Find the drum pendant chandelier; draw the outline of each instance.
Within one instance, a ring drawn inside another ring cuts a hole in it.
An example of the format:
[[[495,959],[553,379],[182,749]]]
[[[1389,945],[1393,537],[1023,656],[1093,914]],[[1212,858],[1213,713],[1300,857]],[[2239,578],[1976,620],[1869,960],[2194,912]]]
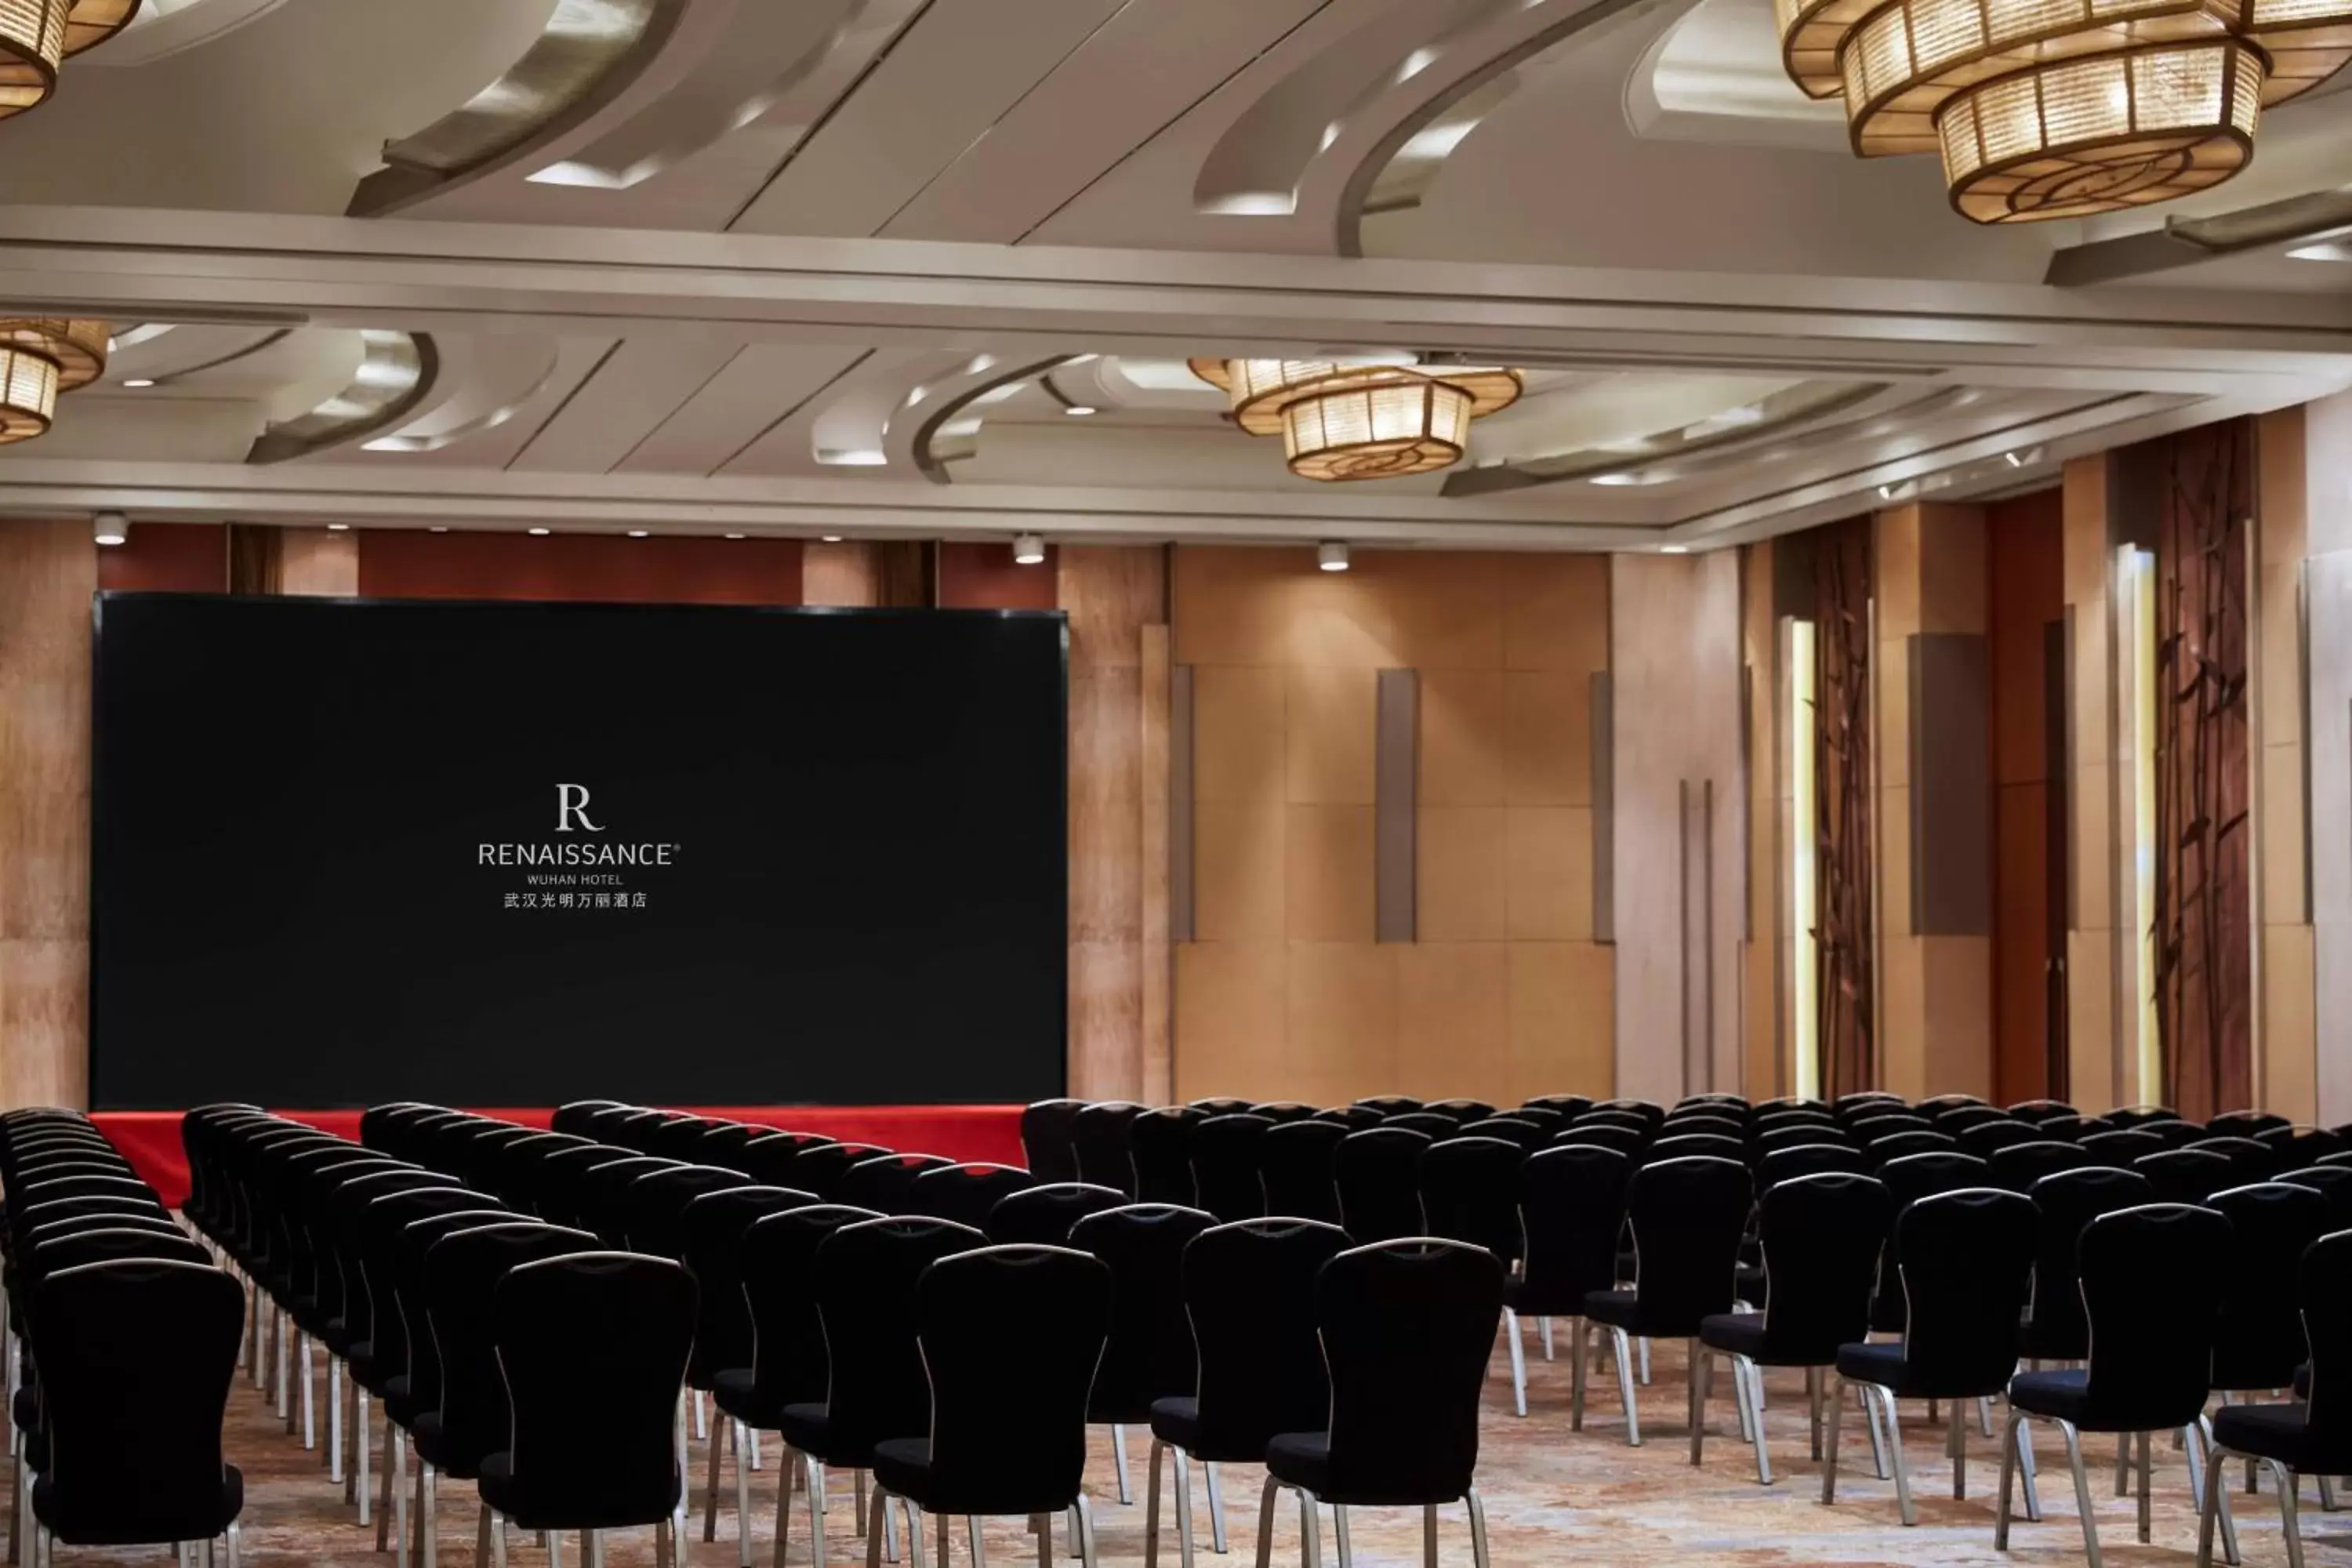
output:
[[[46,434],[52,425],[58,395],[93,382],[105,370],[110,328],[104,321],[48,318],[0,318],[0,446],[27,440]]]
[[[1516,402],[1523,387],[1519,372],[1501,369],[1416,367],[1369,363],[1198,359],[1189,362],[1195,374],[1228,394],[1232,417],[1249,435],[1283,437],[1290,470],[1304,478],[1325,481],[1391,478],[1435,471],[1459,461],[1466,448],[1468,423]]]
[[[113,36],[136,15],[141,0],[0,0],[0,119],[25,111],[46,101],[55,90],[62,60]]]
[[[2317,86],[2352,57],[2352,0],[1774,0],[1786,70],[1811,97],[1843,96],[1853,149],[1860,156],[1939,152],[1954,208],[1980,224],[2079,217],[2172,199],[2222,183],[2252,161],[2261,110]]]

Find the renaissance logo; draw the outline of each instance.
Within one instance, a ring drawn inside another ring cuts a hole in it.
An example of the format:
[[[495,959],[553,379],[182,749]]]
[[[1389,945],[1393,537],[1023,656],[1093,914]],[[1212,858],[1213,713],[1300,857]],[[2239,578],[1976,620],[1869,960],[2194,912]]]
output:
[[[554,837],[537,841],[479,842],[476,848],[478,867],[519,868],[528,872],[521,879],[528,889],[505,891],[501,906],[509,909],[568,908],[594,909],[648,907],[645,890],[628,891],[621,868],[664,868],[674,865],[681,846],[674,842],[602,838],[606,829],[591,816],[592,793],[586,785],[562,782],[555,786]]]

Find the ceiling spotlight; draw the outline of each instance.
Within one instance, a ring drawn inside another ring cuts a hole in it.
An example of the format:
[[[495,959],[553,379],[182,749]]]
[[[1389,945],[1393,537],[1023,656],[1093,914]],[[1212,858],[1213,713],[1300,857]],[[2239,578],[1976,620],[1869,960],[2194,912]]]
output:
[[[120,546],[126,543],[130,527],[128,518],[121,511],[100,511],[93,517],[93,539],[96,545],[109,547]]]
[[[446,525],[428,525],[428,531],[434,533],[445,533],[449,531]]]
[[[351,525],[345,522],[329,522],[326,526],[328,531],[336,532],[348,531]]]
[[[1023,533],[1015,536],[1013,545],[1013,556],[1015,563],[1026,565],[1041,564],[1046,556],[1043,537],[1034,533]]]
[[[820,542],[830,544],[843,542],[845,537],[837,534],[825,534],[821,536]]]
[[[1333,573],[1347,572],[1350,565],[1349,546],[1343,542],[1331,541],[1319,543],[1318,551],[1318,564],[1322,571]]]
[[[152,378],[129,378],[122,381],[121,385],[127,389],[142,389],[153,387],[157,384]]]
[[[1891,483],[1878,485],[1877,493],[1881,500],[1892,500],[1895,494],[1898,487]]]
[[[1074,404],[1065,406],[1063,411],[1066,416],[1076,417],[1091,416],[1100,412],[1096,405]]]
[[[2009,467],[2015,468],[2024,467],[2024,458],[2017,452],[2012,450],[2003,454],[2003,459]]]
[[[1669,543],[1659,546],[1660,553],[1671,555],[1681,555],[1688,553],[1688,546],[1680,544]]]
[[[744,533],[738,531],[730,531],[725,533],[723,537],[728,540],[734,541],[740,541],[746,537]]]
[[[532,526],[526,531],[529,534],[534,536],[548,536],[551,531],[546,526]]]
[[[634,539],[640,539],[647,537],[649,531],[642,529],[632,529],[627,531],[627,536]]]

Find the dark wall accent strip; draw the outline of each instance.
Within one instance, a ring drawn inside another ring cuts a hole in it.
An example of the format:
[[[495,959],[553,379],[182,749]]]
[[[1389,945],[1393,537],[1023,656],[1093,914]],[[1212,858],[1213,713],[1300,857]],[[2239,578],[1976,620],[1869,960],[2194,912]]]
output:
[[[1916,634],[1909,638],[1912,931],[1920,936],[1991,934],[1991,832],[1987,639],[1978,633]]]

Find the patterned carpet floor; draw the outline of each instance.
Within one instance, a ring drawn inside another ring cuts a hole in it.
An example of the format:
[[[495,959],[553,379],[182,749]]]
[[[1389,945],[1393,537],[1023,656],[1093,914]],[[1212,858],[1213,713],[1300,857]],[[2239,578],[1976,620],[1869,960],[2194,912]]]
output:
[[[1543,1361],[1529,1333],[1529,1415],[1511,1414],[1508,1363],[1498,1347],[1488,1385],[1479,1474],[1495,1564],[1860,1565],[2074,1564],[2084,1562],[2079,1516],[2061,1439],[2053,1428],[2036,1428],[2043,1522],[2015,1524],[2009,1553],[1992,1549],[1999,1442],[1967,1425],[1967,1498],[1954,1500],[1942,1426],[1929,1427],[1924,1405],[1905,1408],[1904,1426],[1920,1522],[1900,1525],[1892,1482],[1875,1479],[1859,1407],[1847,1408],[1836,1504],[1821,1503],[1822,1466],[1809,1457],[1807,1405],[1801,1373],[1769,1373],[1766,1423],[1776,1484],[1760,1487],[1719,1368],[1703,1464],[1690,1465],[1684,1348],[1660,1343],[1639,1405],[1644,1446],[1627,1447],[1612,1373],[1594,1376],[1585,1430],[1570,1432],[1569,1361]],[[324,1375],[318,1404],[321,1453],[306,1453],[240,1372],[228,1409],[228,1456],[246,1474],[245,1563],[362,1568],[386,1563],[324,1471]],[[2093,1503],[2105,1560],[2119,1566],[2193,1562],[2197,1522],[2182,1455],[2159,1438],[2154,1448],[2152,1542],[2136,1541],[2137,1500],[2116,1495],[2114,1439],[2089,1444]],[[1142,1500],[1148,1435],[1129,1432],[1135,1505],[1117,1502],[1109,1435],[1097,1432],[1088,1469],[1102,1563],[1124,1568],[1145,1562]],[[1222,1558],[1209,1552],[1206,1505],[1194,1480],[1202,1568],[1255,1563],[1261,1470],[1235,1466],[1223,1476],[1232,1551]],[[1417,1512],[1356,1510],[1351,1519],[1353,1562],[1361,1568],[1404,1568],[1423,1562]],[[716,1542],[701,1541],[700,1490],[708,1449],[698,1440],[691,1451],[694,1517],[685,1542],[683,1568],[728,1568],[736,1562],[732,1477],[722,1485]],[[474,1568],[478,1501],[469,1484],[446,1482],[440,1490],[437,1556],[442,1568]],[[2244,1560],[2252,1568],[2286,1563],[2274,1491],[2249,1498],[2232,1472]],[[2310,1563],[2352,1563],[2352,1514],[2324,1513],[2308,1481],[2301,1512]],[[854,1538],[849,1479],[835,1473],[829,1494],[830,1563],[861,1564],[864,1543]],[[753,1476],[754,1563],[772,1563],[778,1472],[772,1462]],[[987,1521],[984,1553],[999,1565],[1035,1562],[1035,1541],[1022,1520]],[[1449,1568],[1473,1563],[1465,1511],[1457,1506],[1441,1510],[1440,1561]],[[1271,1562],[1286,1567],[1302,1562],[1297,1507],[1287,1499],[1277,1510]],[[170,1551],[58,1547],[57,1562],[168,1562]],[[652,1563],[652,1531],[609,1537],[608,1568]],[[788,1562],[810,1562],[805,1500],[797,1499]],[[547,1554],[519,1534],[509,1555],[514,1568],[540,1568]],[[1175,1568],[1173,1515],[1164,1521],[1160,1560]],[[1323,1563],[1338,1562],[1328,1510],[1320,1530]],[[952,1562],[971,1561],[961,1521],[952,1528]],[[939,1562],[936,1530],[926,1530],[925,1567]],[[584,1568],[575,1541],[565,1542],[567,1568]],[[1055,1559],[1076,1561],[1057,1539]]]

